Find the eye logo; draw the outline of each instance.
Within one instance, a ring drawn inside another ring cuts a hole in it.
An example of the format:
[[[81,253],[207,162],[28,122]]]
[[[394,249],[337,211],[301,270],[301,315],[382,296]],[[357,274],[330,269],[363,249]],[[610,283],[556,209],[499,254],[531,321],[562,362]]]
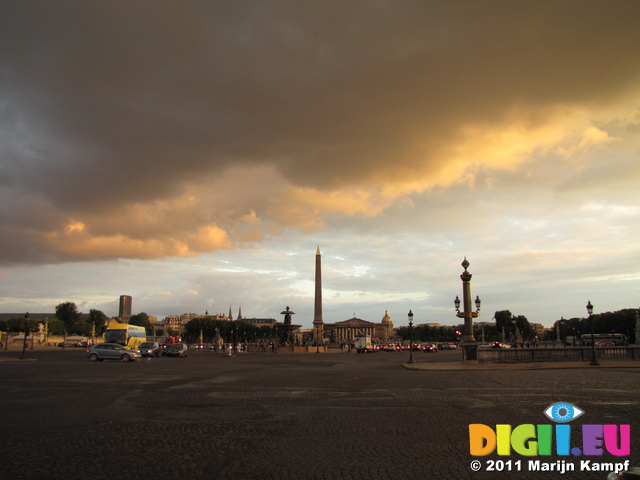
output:
[[[544,410],[544,414],[551,420],[558,423],[566,423],[574,420],[581,416],[585,412],[578,407],[572,404],[564,402],[559,402],[551,405]]]

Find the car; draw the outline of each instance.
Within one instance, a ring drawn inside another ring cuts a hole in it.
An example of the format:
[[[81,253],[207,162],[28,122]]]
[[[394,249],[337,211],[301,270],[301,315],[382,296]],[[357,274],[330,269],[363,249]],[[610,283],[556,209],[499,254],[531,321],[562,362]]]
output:
[[[156,357],[160,356],[161,348],[158,342],[145,342],[139,345],[141,357],[151,357],[155,356]]]
[[[102,343],[91,346],[87,350],[87,355],[90,361],[116,360],[127,361],[133,361],[141,358],[140,352],[128,349],[119,344],[113,343]]]
[[[72,341],[68,341],[66,342],[62,342],[58,343],[58,347],[66,348],[71,347],[86,347],[88,342],[84,341],[76,341],[70,342]]]
[[[186,344],[180,343],[176,343],[178,344],[173,344],[168,346],[164,351],[164,356],[177,357],[184,357],[188,356],[188,348]]]

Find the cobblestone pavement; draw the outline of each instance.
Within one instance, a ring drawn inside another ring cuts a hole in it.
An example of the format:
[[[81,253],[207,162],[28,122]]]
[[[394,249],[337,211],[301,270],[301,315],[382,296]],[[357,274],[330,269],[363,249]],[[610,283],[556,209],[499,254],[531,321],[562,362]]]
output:
[[[246,354],[227,358],[209,351],[194,352],[187,358],[155,358],[134,362],[88,362],[81,350],[28,352],[33,361],[0,361],[0,479],[110,479],[119,478],[156,479],[417,479],[605,479],[608,472],[529,472],[524,457],[481,457],[483,470],[474,474],[470,467],[468,425],[472,423],[497,424],[551,423],[542,413],[547,406],[558,401],[573,402],[586,412],[579,422],[594,424],[631,424],[631,465],[640,465],[640,372],[635,368],[566,369],[414,370],[401,367],[406,360],[402,353],[350,354]],[[523,460],[522,471],[486,472],[487,460]],[[421,355],[419,362],[456,362],[455,351]],[[0,352],[0,360],[14,359],[18,352]],[[555,463],[559,456],[535,458]],[[607,455],[596,461],[622,461]],[[578,466],[580,457],[564,457]]]

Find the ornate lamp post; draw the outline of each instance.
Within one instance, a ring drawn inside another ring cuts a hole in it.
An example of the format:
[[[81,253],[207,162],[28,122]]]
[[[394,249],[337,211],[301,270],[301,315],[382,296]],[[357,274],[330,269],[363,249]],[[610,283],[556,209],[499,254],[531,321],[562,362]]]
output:
[[[589,300],[586,307],[588,314],[590,323],[591,337],[591,345],[592,355],[590,365],[593,366],[598,366],[599,364],[596,354],[595,344],[594,337],[593,320],[592,316],[593,312],[593,306]]]
[[[413,354],[413,337],[412,333],[413,327],[413,314],[411,310],[410,310],[408,314],[409,324],[409,348],[410,354],[409,358],[408,363],[414,363]]]
[[[470,264],[465,257],[461,264],[464,268],[464,272],[460,276],[463,286],[463,311],[460,313],[460,300],[457,295],[454,301],[456,312],[456,317],[464,319],[464,326],[463,330],[462,343],[464,354],[464,359],[471,360],[477,360],[477,343],[473,331],[473,318],[480,316],[480,311],[481,301],[478,296],[475,298],[476,311],[472,312],[471,297],[471,288],[470,284],[472,276],[467,269]]]
[[[238,326],[236,325],[234,330],[233,339],[234,337],[233,349],[234,353],[237,353],[238,351],[239,334],[238,330]]]
[[[20,357],[20,359],[25,359],[26,357],[26,353],[25,355],[26,350],[27,338],[29,331],[28,323],[29,319],[30,316],[28,312],[27,312],[24,317],[24,331],[23,348],[22,353]]]
[[[34,350],[34,342],[35,334],[34,336],[35,331],[31,333],[31,343],[30,350]]]

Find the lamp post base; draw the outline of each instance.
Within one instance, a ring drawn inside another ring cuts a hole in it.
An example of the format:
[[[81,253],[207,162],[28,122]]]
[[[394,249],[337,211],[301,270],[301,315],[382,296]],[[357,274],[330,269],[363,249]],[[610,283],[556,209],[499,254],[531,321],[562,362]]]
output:
[[[462,356],[462,363],[478,363],[478,354],[479,342],[461,342]]]

